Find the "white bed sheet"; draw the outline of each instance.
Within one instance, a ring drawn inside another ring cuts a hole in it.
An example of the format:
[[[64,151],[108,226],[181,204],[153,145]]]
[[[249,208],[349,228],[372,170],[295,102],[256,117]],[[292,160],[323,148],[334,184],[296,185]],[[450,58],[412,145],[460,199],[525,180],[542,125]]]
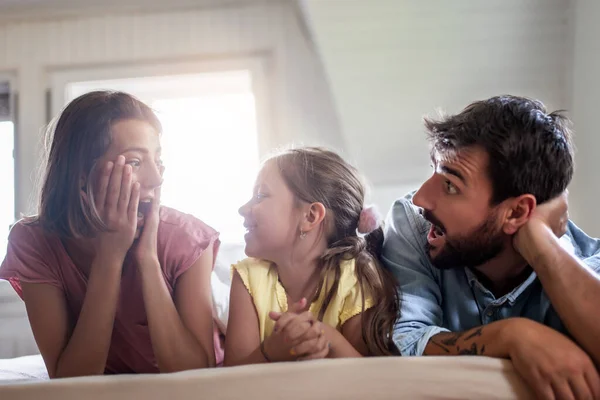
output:
[[[256,365],[240,367],[190,371],[172,374],[152,375],[129,375],[74,378],[35,382],[16,382],[6,385],[0,385],[0,399],[44,400],[73,400],[77,399],[96,400],[142,399],[146,400],[163,399],[175,400],[184,399],[240,399],[251,400],[284,399],[288,400],[303,399],[351,399],[372,400],[398,398],[411,399],[524,399],[533,398],[531,392],[514,370],[510,361],[482,357],[462,356],[458,357],[400,357],[327,360]]]

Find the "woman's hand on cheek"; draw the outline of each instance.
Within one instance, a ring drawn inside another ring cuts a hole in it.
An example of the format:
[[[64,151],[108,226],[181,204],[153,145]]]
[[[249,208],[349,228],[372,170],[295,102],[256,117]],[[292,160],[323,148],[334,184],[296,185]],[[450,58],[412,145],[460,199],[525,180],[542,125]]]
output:
[[[158,229],[160,221],[160,207],[161,189],[160,187],[155,190],[155,195],[149,212],[144,217],[144,225],[137,245],[135,249],[134,255],[140,268],[142,268],[149,263],[153,263],[156,265],[158,261],[157,243],[158,237]]]
[[[99,233],[95,239],[96,257],[117,257],[122,262],[134,241],[137,223],[137,215],[140,193],[140,185],[132,182],[132,167],[125,164],[124,156],[119,156],[115,162],[108,162],[102,167],[98,181],[96,195],[94,201],[99,215],[106,226],[107,231]]]

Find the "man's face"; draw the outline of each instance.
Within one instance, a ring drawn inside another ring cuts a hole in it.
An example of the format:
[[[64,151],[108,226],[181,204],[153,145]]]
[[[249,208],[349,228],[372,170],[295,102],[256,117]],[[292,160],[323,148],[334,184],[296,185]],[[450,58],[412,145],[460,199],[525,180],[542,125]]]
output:
[[[429,256],[434,266],[442,269],[478,266],[497,256],[504,248],[506,241],[499,219],[499,206],[490,206],[493,190],[487,173],[488,155],[484,150],[478,147],[467,147],[454,154],[434,153],[432,157],[434,171],[432,176],[425,182],[414,196],[413,203],[423,209],[423,215],[432,225],[427,236]]]

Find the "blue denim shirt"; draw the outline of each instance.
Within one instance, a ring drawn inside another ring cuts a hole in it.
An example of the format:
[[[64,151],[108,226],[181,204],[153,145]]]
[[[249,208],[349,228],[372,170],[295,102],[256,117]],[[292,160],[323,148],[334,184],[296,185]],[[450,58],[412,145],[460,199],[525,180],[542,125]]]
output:
[[[438,333],[448,331],[458,332],[510,317],[526,317],[568,334],[552,305],[535,273],[531,274],[524,282],[504,296],[497,298],[483,286],[468,268],[441,270],[433,267],[426,252],[427,235],[430,225],[421,215],[418,208],[412,202],[412,192],[405,197],[396,201],[386,220],[385,235],[382,257],[384,265],[393,272],[398,281],[402,299],[400,317],[394,328],[394,342],[403,356],[422,355],[430,338]],[[595,271],[600,274],[600,240],[589,237],[569,221],[567,233],[560,239],[564,247]]]

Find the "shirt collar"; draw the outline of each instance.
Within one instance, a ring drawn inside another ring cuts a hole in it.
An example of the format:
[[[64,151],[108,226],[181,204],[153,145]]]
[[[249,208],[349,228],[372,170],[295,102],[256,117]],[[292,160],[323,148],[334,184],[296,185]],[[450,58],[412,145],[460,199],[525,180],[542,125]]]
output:
[[[532,271],[532,273],[528,276],[526,280],[516,287],[511,291],[497,300],[500,302],[504,302],[504,300],[508,300],[508,301],[512,306],[524,291],[537,279],[536,273]],[[476,276],[469,268],[465,268],[465,272],[470,286],[472,287],[477,286],[481,289],[489,292],[482,283],[478,280]]]

